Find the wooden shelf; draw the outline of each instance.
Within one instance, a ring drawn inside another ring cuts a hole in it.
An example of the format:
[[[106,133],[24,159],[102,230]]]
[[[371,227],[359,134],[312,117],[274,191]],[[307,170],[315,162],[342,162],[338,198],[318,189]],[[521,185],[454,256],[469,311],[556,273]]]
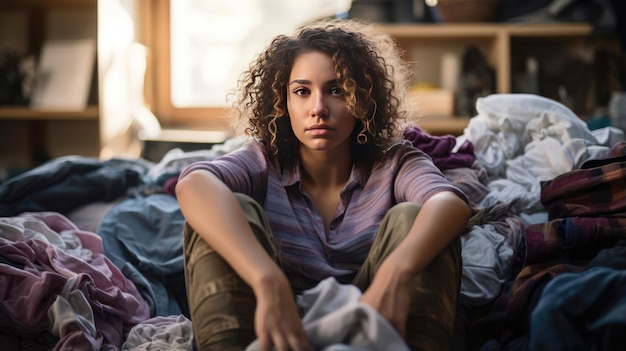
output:
[[[41,8],[53,8],[57,7],[61,8],[68,7],[74,7],[87,6],[91,7],[96,6],[97,0],[0,0],[0,7],[6,9],[14,8],[21,9],[30,8],[28,9]]]
[[[593,30],[592,26],[587,23],[564,23],[542,24],[535,24],[530,23],[526,24],[510,24],[503,26],[503,30],[513,37],[522,37],[526,36],[531,37],[584,37],[592,34]]]
[[[506,24],[465,23],[463,24],[393,24],[377,25],[382,31],[397,39],[407,38],[412,39],[418,39],[422,38],[426,39],[441,38],[457,38],[461,39],[469,37],[495,37],[499,35],[514,36],[529,36],[536,37],[544,36],[548,37],[565,36],[583,36],[592,34],[592,27],[586,23],[550,23],[542,24],[528,23]]]
[[[432,135],[449,135],[458,136],[462,135],[469,122],[470,118],[468,117],[438,116],[431,115],[419,117],[414,121],[422,130]]]
[[[0,107],[0,120],[49,120],[53,121],[68,120],[97,120],[99,115],[98,108],[97,106],[88,106],[85,110],[79,111],[47,110],[35,109],[27,107]]]

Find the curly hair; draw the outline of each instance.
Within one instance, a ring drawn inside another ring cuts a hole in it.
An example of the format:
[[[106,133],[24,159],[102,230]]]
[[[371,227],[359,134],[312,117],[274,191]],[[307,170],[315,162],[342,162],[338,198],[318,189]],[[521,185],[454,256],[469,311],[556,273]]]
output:
[[[358,119],[352,134],[353,162],[370,164],[388,149],[398,138],[398,130],[404,125],[409,113],[406,98],[410,69],[403,59],[401,50],[389,36],[377,31],[373,26],[362,21],[333,19],[320,21],[303,27],[293,36],[278,35],[270,44],[251,64],[248,70],[242,74],[238,87],[238,99],[232,104],[240,119],[247,123],[243,131],[257,140],[263,142],[267,149],[269,157],[276,157],[282,166],[296,162],[299,142],[292,130],[287,109],[287,88],[292,66],[296,58],[303,53],[320,52],[328,54],[332,58],[339,86],[344,90],[348,111]]]

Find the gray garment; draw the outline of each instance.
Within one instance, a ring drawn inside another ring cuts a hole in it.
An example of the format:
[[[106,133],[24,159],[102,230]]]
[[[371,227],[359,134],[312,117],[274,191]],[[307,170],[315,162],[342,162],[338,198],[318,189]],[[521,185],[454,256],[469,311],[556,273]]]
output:
[[[330,277],[322,281],[314,288],[304,291],[297,299],[298,306],[304,311],[303,326],[315,350],[326,351],[357,351],[372,350],[409,351],[408,347],[402,338],[395,330],[378,312],[368,305],[360,303],[361,293],[355,285],[339,284],[334,278]],[[255,351],[260,350],[257,339],[247,347],[246,351]]]
[[[145,321],[133,327],[129,333],[127,338],[122,346],[121,351],[148,351],[152,350],[167,351],[189,351],[193,350],[193,334],[191,321],[183,315],[172,315],[168,316],[158,316]]]

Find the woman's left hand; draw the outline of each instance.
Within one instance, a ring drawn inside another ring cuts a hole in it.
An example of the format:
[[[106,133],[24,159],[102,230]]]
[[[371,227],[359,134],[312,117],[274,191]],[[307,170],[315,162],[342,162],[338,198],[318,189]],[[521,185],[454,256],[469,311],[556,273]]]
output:
[[[393,265],[385,261],[381,266],[370,286],[363,294],[361,298],[361,302],[368,304],[378,311],[398,332],[402,337],[406,339],[406,325],[409,309],[411,293],[410,288],[412,279],[403,276],[396,270],[392,268]]]

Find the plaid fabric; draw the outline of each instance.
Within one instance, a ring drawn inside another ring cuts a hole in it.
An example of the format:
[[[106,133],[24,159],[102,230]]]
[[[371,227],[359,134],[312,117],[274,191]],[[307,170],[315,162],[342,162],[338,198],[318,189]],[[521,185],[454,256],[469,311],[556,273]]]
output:
[[[591,260],[602,250],[613,247],[621,239],[626,238],[626,143],[619,143],[612,147],[609,158],[587,161],[580,169],[562,174],[550,181],[542,182],[541,201],[550,216],[549,222],[531,225],[525,228],[523,246],[519,251],[525,257],[519,257],[521,265],[513,280],[504,285],[502,293],[494,302],[477,312],[483,314],[476,317],[472,325],[473,344],[479,345],[488,340],[496,340],[502,349],[513,350],[528,350],[529,316],[537,304],[546,284],[561,273],[583,271]]]
[[[537,263],[550,261],[567,262],[592,259],[601,249],[611,247],[619,240],[626,237],[626,218],[619,218],[601,217],[597,218],[587,217],[571,217],[567,218],[556,219],[546,223],[527,226],[525,232],[526,251],[525,252],[524,265],[529,265]]]
[[[579,169],[564,173],[551,180],[542,183],[541,202],[550,215],[550,219],[569,217],[613,217],[626,218],[626,153],[605,159],[588,161]],[[612,148],[611,153],[624,152],[626,148],[622,148],[620,143]],[[625,222],[608,223],[623,226]]]
[[[589,161],[580,169],[561,174],[552,180],[542,183],[541,200],[545,208],[549,212],[551,220],[546,223],[531,225],[525,229],[526,252],[525,265],[553,260],[564,261],[592,259],[601,249],[613,246],[618,239],[626,238],[626,155],[616,155],[626,150],[621,143],[613,147],[609,158]]]

